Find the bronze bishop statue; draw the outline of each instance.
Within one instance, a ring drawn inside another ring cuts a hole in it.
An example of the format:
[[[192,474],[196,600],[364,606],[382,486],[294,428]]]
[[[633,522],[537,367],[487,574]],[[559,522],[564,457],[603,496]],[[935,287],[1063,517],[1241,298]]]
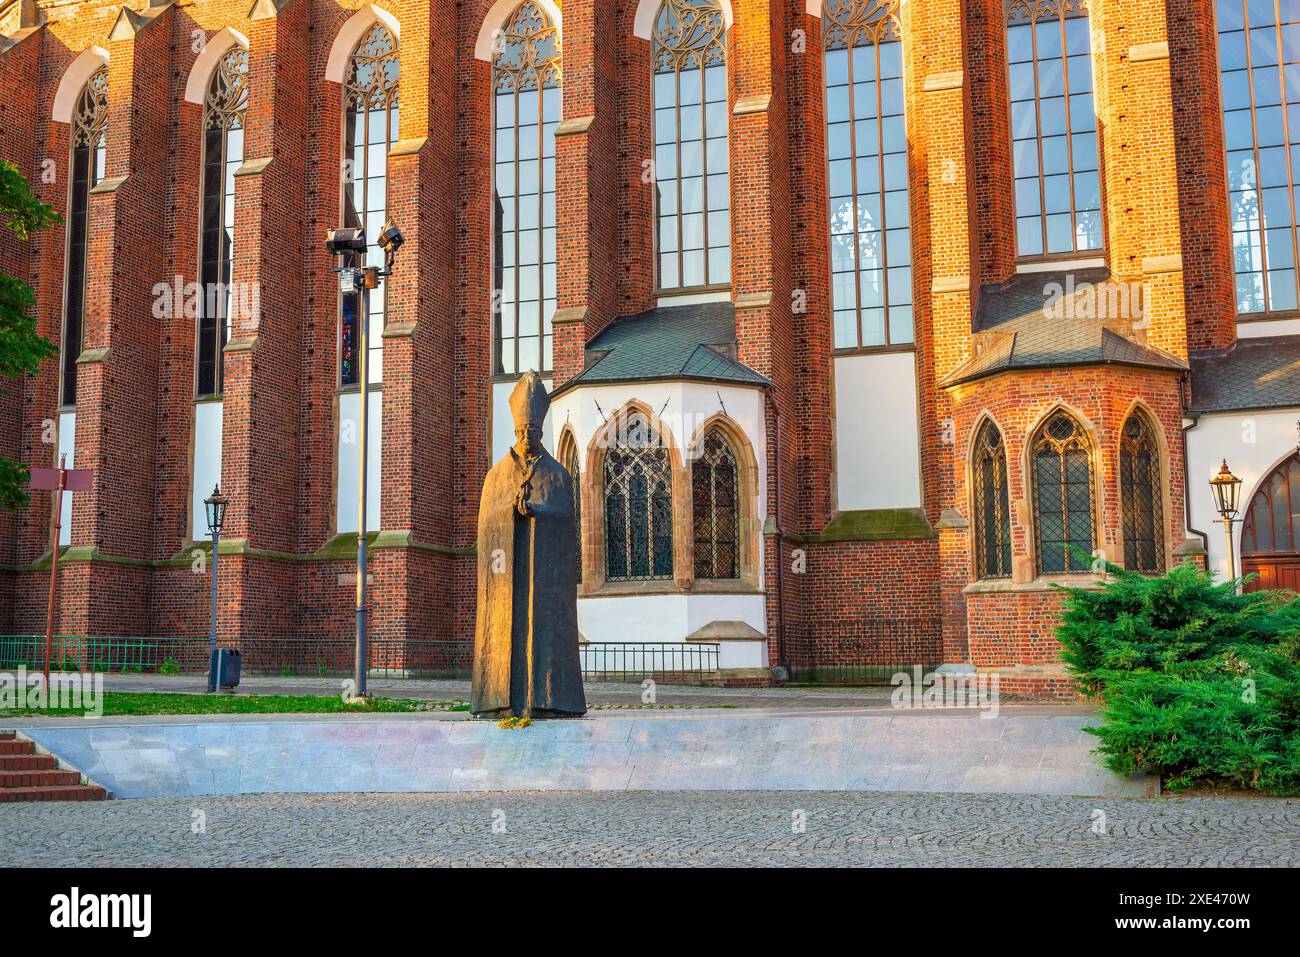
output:
[[[577,620],[576,541],[573,479],[540,444],[550,400],[538,372],[530,371],[519,381],[510,398],[517,442],[488,473],[482,490],[478,529],[478,609],[470,712],[483,717],[578,717],[586,712],[579,648]]]

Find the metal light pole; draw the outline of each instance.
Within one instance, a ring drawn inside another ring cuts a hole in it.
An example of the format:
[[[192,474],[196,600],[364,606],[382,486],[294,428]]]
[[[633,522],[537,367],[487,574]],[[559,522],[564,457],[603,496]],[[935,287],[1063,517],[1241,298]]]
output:
[[[389,220],[382,229],[378,241],[384,252],[384,267],[343,265],[347,257],[360,256],[363,262],[369,245],[362,229],[344,228],[327,231],[326,249],[331,253],[344,258],[336,269],[340,277],[340,291],[343,296],[359,294],[361,315],[357,323],[360,358],[358,369],[360,396],[358,509],[357,554],[357,579],[355,601],[356,643],[354,665],[354,685],[356,698],[364,699],[367,693],[368,652],[367,637],[367,527],[366,518],[368,455],[370,292],[379,286],[381,279],[390,276],[396,253],[404,241],[403,233]]]
[[[208,691],[215,692],[220,689],[221,669],[221,662],[217,646],[218,605],[218,558],[219,540],[229,499],[222,495],[218,484],[210,497],[205,500],[207,522],[212,538],[210,660]]]
[[[1238,501],[1242,480],[1231,473],[1225,459],[1222,463],[1220,471],[1210,480],[1210,484],[1216,508],[1221,517],[1220,522],[1224,527],[1228,553],[1229,577],[1234,580],[1238,579],[1236,569],[1233,528],[1238,512]],[[1237,588],[1240,592],[1240,583]]]

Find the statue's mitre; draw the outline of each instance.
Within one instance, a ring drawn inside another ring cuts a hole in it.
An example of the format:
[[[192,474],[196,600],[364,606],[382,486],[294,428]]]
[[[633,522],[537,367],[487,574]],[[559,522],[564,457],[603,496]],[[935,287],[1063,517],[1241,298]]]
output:
[[[510,396],[509,403],[516,429],[524,428],[531,425],[541,429],[550,407],[550,399],[540,375],[534,370],[529,370],[520,380]]]

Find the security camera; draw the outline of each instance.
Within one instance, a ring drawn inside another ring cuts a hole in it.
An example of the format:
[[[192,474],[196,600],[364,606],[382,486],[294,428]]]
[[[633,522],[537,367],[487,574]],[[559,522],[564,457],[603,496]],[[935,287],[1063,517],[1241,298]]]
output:
[[[387,255],[392,256],[404,244],[404,237],[401,231],[391,219],[386,221],[380,232],[377,242]]]
[[[331,255],[341,255],[349,253],[359,253],[364,254],[367,250],[367,240],[363,229],[353,228],[340,228],[327,231],[325,247]]]

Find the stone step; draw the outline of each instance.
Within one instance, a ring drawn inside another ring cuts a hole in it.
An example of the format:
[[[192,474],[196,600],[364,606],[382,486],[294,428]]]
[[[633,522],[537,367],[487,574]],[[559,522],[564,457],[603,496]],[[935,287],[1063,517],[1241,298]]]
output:
[[[27,755],[35,753],[35,746],[31,741],[19,740],[0,740],[0,756],[5,755]]]
[[[0,770],[0,789],[35,787],[64,787],[81,785],[81,777],[76,771],[44,770],[8,771]]]
[[[0,755],[0,772],[48,770],[57,768],[57,762],[55,758],[49,755],[29,754],[19,754],[17,755]]]
[[[81,801],[104,800],[107,796],[103,788],[89,786],[33,786],[35,787],[0,788],[0,803],[64,801]]]

